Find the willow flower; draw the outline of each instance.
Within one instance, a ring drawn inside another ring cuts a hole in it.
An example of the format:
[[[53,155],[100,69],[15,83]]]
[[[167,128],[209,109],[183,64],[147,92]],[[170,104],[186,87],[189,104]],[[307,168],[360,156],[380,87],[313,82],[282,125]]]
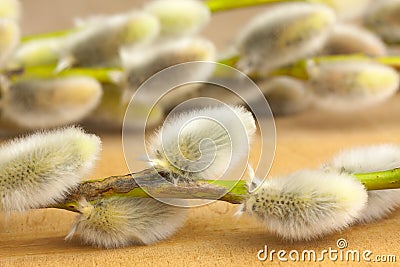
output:
[[[89,173],[100,151],[100,140],[97,136],[85,133],[82,129],[75,127],[71,127],[47,132],[39,132],[29,136],[15,139],[0,146],[0,211],[22,211],[31,208],[38,208],[47,206],[53,204],[62,199],[69,190],[79,184],[83,176]]]
[[[398,145],[386,144],[380,145],[362,146],[343,151],[333,157],[329,162],[325,163],[323,168],[327,171],[339,171],[346,174],[363,173],[375,172],[393,169],[400,167],[400,148]],[[385,190],[374,190],[368,191],[368,202],[362,213],[357,216],[357,221],[361,223],[370,223],[386,217],[393,212],[396,208],[400,206],[400,189],[389,189]]]

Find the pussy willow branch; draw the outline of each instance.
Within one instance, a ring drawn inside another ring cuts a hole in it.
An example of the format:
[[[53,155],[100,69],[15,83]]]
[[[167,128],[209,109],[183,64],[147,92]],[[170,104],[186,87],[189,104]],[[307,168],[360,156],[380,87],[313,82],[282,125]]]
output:
[[[3,75],[11,79],[11,81],[19,79],[40,78],[42,79],[60,77],[73,76],[77,75],[88,76],[96,79],[100,82],[109,82],[114,83],[113,74],[123,72],[123,68],[70,68],[59,72],[55,72],[56,66],[39,66],[3,71]],[[267,74],[257,73],[251,73],[248,75],[252,78],[264,78],[272,76],[287,75],[299,79],[306,80],[309,78],[307,72],[307,64],[328,62],[357,60],[374,61],[393,67],[400,70],[400,56],[370,57],[362,55],[333,55],[329,56],[324,56],[301,60],[289,66],[276,69]],[[238,55],[227,58],[221,59],[217,62],[234,67],[239,59]],[[215,75],[219,75],[217,72]]]
[[[12,81],[20,79],[46,79],[59,77],[76,76],[88,76],[96,79],[100,82],[115,82],[112,78],[113,74],[122,72],[122,68],[70,68],[62,71],[56,72],[56,65],[52,66],[38,66],[25,68],[21,68],[9,70],[5,70],[2,74],[7,77]]]
[[[246,182],[243,180],[238,181],[222,180],[206,180],[187,183],[177,186],[161,178],[159,173],[153,169],[147,169],[139,172],[120,176],[114,176],[102,179],[85,181],[68,194],[65,198],[57,204],[52,206],[54,208],[64,209],[76,212],[78,211],[78,201],[84,198],[89,201],[115,196],[122,196],[136,198],[147,198],[152,196],[160,198],[201,199],[216,199],[235,204],[242,203],[246,196],[247,192]],[[365,186],[367,190],[376,190],[400,188],[400,168],[390,170],[370,173],[354,174],[353,176],[361,182]]]
[[[236,1],[228,0],[208,0],[204,2],[212,13],[215,13],[228,10],[242,8],[252,6],[261,5],[279,2],[290,2],[296,0],[234,0]],[[37,34],[22,37],[21,41],[24,43],[28,41],[44,39],[51,38],[56,38],[65,36],[77,30],[75,29],[66,29],[52,32]]]
[[[305,59],[300,60],[286,67],[278,68],[274,70],[267,74],[261,73],[252,73],[248,74],[252,79],[259,78],[265,78],[269,76],[276,76],[285,75],[289,76],[303,80],[308,80],[307,65],[312,63],[319,64],[317,63],[331,62],[340,61],[338,62],[357,60],[373,61],[379,63],[392,67],[400,71],[400,56],[392,56],[372,57],[360,54],[347,54],[345,55],[328,55]],[[240,59],[240,55],[232,55],[232,56],[225,58],[220,59],[219,62],[220,63],[234,67]]]
[[[337,61],[341,62],[348,61],[357,60],[374,61],[394,68],[400,71],[400,57],[398,56],[371,57],[363,55],[356,54],[354,55],[332,55],[316,57],[309,59],[304,59],[299,61],[292,65],[274,70],[269,74],[272,76],[283,75],[287,75],[296,78],[304,80],[308,80],[307,65],[310,64],[315,64],[327,62],[333,62]],[[256,76],[261,74],[255,74]]]
[[[279,2],[288,2],[297,1],[295,0],[238,0],[234,1],[230,0],[209,0],[205,1],[205,3],[209,8],[212,13],[234,9],[267,4]]]

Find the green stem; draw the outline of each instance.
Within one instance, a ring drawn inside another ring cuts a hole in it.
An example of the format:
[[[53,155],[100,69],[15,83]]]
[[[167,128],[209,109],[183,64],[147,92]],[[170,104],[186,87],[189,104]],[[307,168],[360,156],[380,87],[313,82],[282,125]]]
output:
[[[391,189],[400,188],[400,168],[390,170],[370,173],[354,174],[355,177],[369,190],[374,190]]]
[[[94,201],[98,199],[119,196],[137,198],[147,198],[151,197],[166,198],[193,199],[207,199],[224,201],[235,204],[242,203],[247,194],[246,182],[243,180],[238,181],[224,180],[204,180],[187,183],[183,183],[177,186],[161,178],[160,174],[154,169],[147,169],[140,172],[119,176],[114,176],[102,179],[86,181],[82,183],[76,188],[62,201],[51,207],[78,212],[78,202],[83,198],[89,201]],[[354,177],[360,181],[365,186],[367,190],[375,190],[400,188],[400,168],[390,170],[372,173],[354,174]]]
[[[67,69],[56,73],[56,66],[38,66],[36,67],[32,67],[15,70],[7,70],[4,74],[12,81],[20,79],[46,79],[59,77],[78,76],[88,76],[96,79],[100,82],[108,82],[113,83],[112,74],[123,72],[121,68],[73,68]]]
[[[205,3],[209,8],[212,13],[213,13],[235,9],[253,6],[261,5],[279,2],[285,2],[296,1],[294,0],[235,0],[206,0]]]
[[[96,79],[101,82],[115,83],[111,74],[120,73],[124,70],[120,68],[72,68],[57,72],[55,70],[57,66],[38,66],[14,70],[6,70],[3,74],[9,77],[11,81],[19,79],[44,79],[60,77],[75,76],[88,76]],[[276,69],[267,74],[253,73],[249,74],[250,77],[254,79],[275,76],[285,75],[304,80],[308,80],[307,66],[310,62],[314,62],[316,64],[326,62],[345,61],[358,60],[373,61],[400,69],[400,57],[393,56],[379,57],[371,57],[360,55],[335,55],[331,56],[324,56],[301,60],[289,66]],[[217,62],[234,67],[240,58],[237,54],[230,57],[221,59]]]
[[[333,55],[321,56],[307,59],[303,59],[298,61],[291,65],[279,68],[276,69],[267,74],[263,73],[253,73],[247,74],[253,79],[270,77],[271,76],[279,76],[284,75],[293,77],[298,79],[305,80],[309,79],[307,71],[307,65],[311,63],[318,64],[322,63],[337,62],[353,61],[355,60],[374,61],[400,70],[400,56],[369,57],[369,56],[357,54],[350,54],[346,55]],[[222,64],[228,65],[234,68],[240,59],[240,55],[232,55],[232,56],[225,58],[220,59],[218,62]]]

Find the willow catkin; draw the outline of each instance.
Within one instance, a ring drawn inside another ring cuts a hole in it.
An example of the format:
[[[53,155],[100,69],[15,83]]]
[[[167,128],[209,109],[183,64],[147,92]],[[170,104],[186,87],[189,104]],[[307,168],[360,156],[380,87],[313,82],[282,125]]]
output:
[[[254,135],[256,130],[254,118],[250,112],[239,106],[217,106],[185,112],[166,120],[163,125],[148,141],[148,149],[149,159],[155,167],[170,174],[171,178],[194,180],[199,179],[216,179],[222,176],[230,168],[230,164],[238,163],[248,153],[249,143]]]
[[[156,0],[149,3],[144,7],[145,11],[151,13],[159,19],[161,27],[161,37],[168,38],[175,38],[194,34],[198,32],[209,22],[211,15],[207,6],[202,1],[192,0]]]
[[[84,175],[86,175],[92,168],[100,150],[100,140],[97,136],[85,133],[82,129],[75,127],[70,127],[46,132],[39,132],[26,137],[18,138],[4,144],[0,148],[0,211],[20,211],[32,208],[44,207],[55,203],[63,197],[68,191],[79,183]]]
[[[13,55],[10,59],[7,65],[13,68],[30,67],[50,65],[56,65],[59,60],[62,49],[64,38],[45,38],[43,39],[33,40],[27,41],[23,43],[18,47]]]
[[[384,0],[382,1],[374,1],[373,5],[371,5],[368,11],[365,16],[364,21],[367,27],[368,27],[379,35],[387,42],[392,43],[396,43],[400,42],[400,0]]]
[[[2,102],[2,116],[7,119],[25,128],[45,128],[63,125],[70,123],[79,121],[90,113],[98,104],[102,94],[101,86],[98,81],[89,77],[79,76],[64,77],[47,79],[29,79],[12,82],[8,89],[4,92]]]
[[[94,66],[113,66],[119,64],[119,52],[122,47],[127,46],[147,44],[156,38],[159,32],[159,24],[157,19],[153,16],[144,12],[130,12],[130,13],[106,17],[100,17],[94,18],[82,23],[76,30],[67,36],[58,68],[61,69],[72,66],[83,66],[87,67]]]
[[[11,19],[4,18],[0,18],[0,66],[4,65],[6,61],[12,54],[16,48],[19,42],[20,36],[20,31],[19,27],[15,21]]]
[[[177,64],[194,61],[214,61],[215,59],[216,50],[214,44],[208,40],[200,38],[185,38],[151,46],[145,49],[133,50],[123,50],[121,53],[121,57],[126,74],[128,87],[130,88],[130,95],[146,80],[158,72],[166,68]],[[188,68],[188,73],[181,73],[181,77],[193,77],[194,80],[199,80],[199,76],[204,76],[205,80],[211,72],[208,69],[204,70],[204,66],[199,65],[199,68]],[[162,80],[160,86],[163,84],[168,84],[168,81]],[[176,77],[171,77],[171,79],[176,79]]]
[[[397,91],[399,87],[399,75],[393,68],[374,62],[363,60],[342,61],[311,62],[308,66],[309,81],[308,86],[314,99],[314,104],[327,110],[340,111],[346,111],[359,109],[379,103],[387,99]]]
[[[324,164],[323,168],[327,171],[338,171],[345,174],[364,173],[383,171],[400,167],[400,146],[392,144],[381,144],[383,145],[362,146],[343,151],[334,156],[330,161]],[[370,223],[383,218],[387,216],[397,208],[400,206],[400,189],[390,189],[386,190],[376,190],[368,191],[368,202],[362,213],[357,216],[357,221],[361,223]]]
[[[349,24],[340,24],[335,26],[324,47],[322,53],[330,55],[355,54],[359,53],[364,54],[370,56],[382,56],[386,54],[386,47],[384,43],[378,36],[371,32],[363,28],[359,27]]]
[[[314,239],[344,229],[353,223],[358,217],[364,209],[367,199],[367,193],[362,184],[348,175],[331,172],[303,170],[281,178],[271,178],[266,180],[257,188],[249,193],[242,206],[241,210],[259,219],[262,224],[266,226],[268,230],[284,239],[293,241]]]
[[[19,1],[17,0],[1,0],[0,3],[0,17],[2,18],[6,18],[14,20],[19,20],[21,13],[21,5]]]
[[[89,115],[85,120],[85,122],[98,128],[107,129],[120,129],[124,125],[125,129],[136,129],[143,125],[138,125],[145,120],[147,127],[153,127],[159,125],[164,117],[164,110],[157,104],[148,115],[146,111],[150,108],[151,104],[137,101],[128,109],[128,113],[125,120],[124,120],[128,105],[128,102],[123,100],[125,89],[120,85],[112,83],[102,83],[103,93],[99,104]]]
[[[278,76],[264,81],[258,82],[258,85],[265,96],[272,111],[274,115],[281,116],[293,114],[300,112],[306,109],[310,104],[310,95],[308,91],[303,82],[294,78],[283,76]]]
[[[85,200],[81,200],[79,204],[79,214],[70,232],[66,238],[67,240],[72,238],[76,231],[80,234],[80,238],[86,243],[96,247],[115,248],[130,245],[147,245],[169,237],[176,232],[176,230],[182,226],[186,217],[186,210],[181,207],[177,207],[166,204],[154,199],[146,199],[123,197],[112,197],[104,199],[97,200],[91,204]]]
[[[309,2],[323,4],[328,6],[334,10],[340,20],[345,21],[350,21],[359,20],[366,12],[370,6],[372,0],[354,0],[350,1],[344,0],[308,0]]]
[[[327,7],[322,5],[296,2],[297,3],[287,3],[275,5],[253,19],[244,28],[235,43],[240,55],[240,59],[237,66],[245,72],[268,72],[275,68],[291,63],[315,53],[322,48],[335,22],[335,15],[333,11]]]

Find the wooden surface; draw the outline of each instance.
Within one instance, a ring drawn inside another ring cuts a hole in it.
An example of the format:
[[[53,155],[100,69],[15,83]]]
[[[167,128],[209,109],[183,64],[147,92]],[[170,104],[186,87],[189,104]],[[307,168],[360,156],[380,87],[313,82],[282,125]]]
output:
[[[313,242],[286,243],[269,234],[260,224],[252,219],[234,217],[237,206],[224,203],[216,203],[205,207],[193,209],[184,227],[171,238],[150,246],[140,246],[108,250],[100,250],[83,245],[76,239],[67,243],[62,240],[74,219],[74,214],[65,211],[51,210],[34,211],[0,220],[0,266],[16,265],[21,266],[101,266],[127,265],[150,266],[184,266],[195,265],[208,266],[223,265],[236,266],[264,264],[271,264],[271,262],[258,263],[256,253],[266,245],[271,249],[301,250],[314,248],[317,252],[330,247],[336,249],[336,241],[340,238],[345,238],[349,245],[348,249],[370,250],[377,254],[397,255],[398,263],[400,259],[400,211],[395,212],[385,220],[370,225],[358,226]],[[362,112],[347,114],[332,114],[311,110],[293,117],[279,118],[276,121],[278,139],[276,155],[271,174],[280,175],[299,169],[317,167],[335,153],[342,149],[357,145],[383,143],[387,142],[400,144],[400,126],[398,122],[400,114],[400,95],[379,106]],[[103,150],[101,158],[91,178],[127,173],[121,146],[121,139],[119,134],[102,134]],[[326,259],[324,266],[333,263]]]

